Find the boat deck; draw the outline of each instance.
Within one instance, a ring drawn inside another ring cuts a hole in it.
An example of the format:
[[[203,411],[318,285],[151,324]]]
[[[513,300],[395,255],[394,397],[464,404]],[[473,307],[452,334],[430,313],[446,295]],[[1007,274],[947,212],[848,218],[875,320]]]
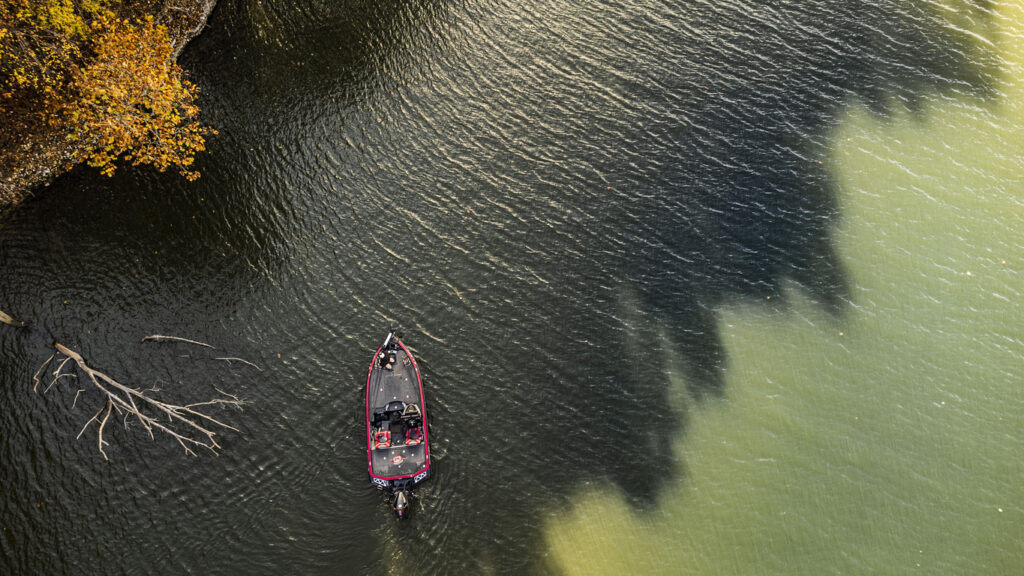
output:
[[[367,396],[369,425],[370,471],[375,476],[387,479],[411,476],[427,467],[427,447],[425,433],[417,434],[416,428],[422,429],[426,424],[422,414],[422,401],[419,381],[412,362],[405,350],[400,347],[394,350],[395,359],[390,370],[375,361],[369,375]],[[403,402],[407,405],[416,405],[420,409],[420,417],[401,417],[396,413],[391,413],[386,421],[374,424],[375,411],[384,409],[393,402]],[[389,433],[386,441],[378,442],[377,431]]]

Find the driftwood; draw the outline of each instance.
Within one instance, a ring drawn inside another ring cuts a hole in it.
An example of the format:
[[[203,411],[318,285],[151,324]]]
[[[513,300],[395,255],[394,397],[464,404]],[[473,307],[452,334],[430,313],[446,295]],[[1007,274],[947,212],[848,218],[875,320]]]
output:
[[[39,369],[33,379],[37,388],[41,382],[39,378],[46,367],[61,354],[64,358],[52,374],[52,378],[46,390],[62,378],[75,377],[74,368],[85,375],[85,379],[105,395],[106,401],[94,415],[85,424],[76,439],[81,437],[93,422],[98,423],[97,442],[100,453],[108,459],[103,447],[108,444],[103,438],[105,427],[111,415],[116,412],[127,427],[129,417],[135,417],[154,440],[154,430],[160,431],[174,438],[189,454],[196,455],[193,447],[207,448],[216,454],[220,445],[215,441],[216,427],[237,431],[237,429],[212,417],[198,409],[202,406],[223,405],[241,408],[243,402],[236,396],[217,390],[223,396],[207,401],[184,405],[178,405],[157,400],[148,394],[157,390],[141,390],[122,384],[110,376],[88,365],[80,354],[59,343],[54,343],[57,353],[51,356]]]
[[[6,313],[0,310],[0,322],[16,327],[24,327],[25,324],[15,319]]]

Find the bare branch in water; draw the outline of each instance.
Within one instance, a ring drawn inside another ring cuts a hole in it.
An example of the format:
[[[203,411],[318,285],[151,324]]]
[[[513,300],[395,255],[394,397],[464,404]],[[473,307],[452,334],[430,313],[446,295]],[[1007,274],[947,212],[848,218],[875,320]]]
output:
[[[7,324],[14,327],[24,327],[26,324],[15,319],[6,313],[0,310],[0,322]]]
[[[215,349],[217,349],[212,345],[197,341],[179,337],[162,335],[151,335],[143,338],[142,341],[177,341]]]
[[[219,360],[231,362],[240,362],[248,365],[262,372],[262,369],[258,366],[253,363],[243,359],[235,357],[218,357],[214,360]]]
[[[73,374],[62,372],[69,361],[74,363],[71,369],[77,368],[99,390],[106,395],[106,402],[92,418],[87,421],[78,435],[79,438],[94,421],[98,423],[97,440],[100,453],[108,459],[103,447],[109,444],[102,438],[105,426],[112,412],[125,415],[124,421],[127,425],[129,415],[135,417],[149,433],[152,439],[154,428],[172,437],[183,447],[188,454],[197,455],[191,448],[198,447],[207,448],[216,454],[220,446],[215,440],[214,425],[231,430],[238,430],[197,409],[202,406],[225,405],[241,408],[244,402],[235,396],[216,390],[223,396],[207,401],[184,405],[178,405],[157,400],[149,396],[146,390],[141,390],[122,384],[110,376],[88,365],[80,354],[59,343],[55,343],[56,351],[66,357],[55,372],[50,386],[59,379]],[[38,374],[42,374],[42,367],[36,377],[38,387]],[[44,365],[52,361],[52,356]],[[208,346],[197,342],[192,343]]]
[[[34,375],[33,380],[34,384],[33,391],[36,392],[40,382],[39,378],[47,366],[54,358],[56,354],[52,354],[40,367]]]

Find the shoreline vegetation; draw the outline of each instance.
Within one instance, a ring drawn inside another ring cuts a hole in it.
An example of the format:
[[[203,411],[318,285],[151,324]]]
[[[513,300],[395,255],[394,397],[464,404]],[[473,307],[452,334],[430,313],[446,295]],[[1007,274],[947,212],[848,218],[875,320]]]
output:
[[[205,136],[217,133],[198,122],[197,87],[188,81],[175,60],[187,43],[202,31],[217,0],[0,0],[0,212],[19,202],[77,164],[84,162],[111,176],[119,163],[150,164],[162,171],[172,166],[190,180],[200,176],[192,167],[195,153],[205,150]]]

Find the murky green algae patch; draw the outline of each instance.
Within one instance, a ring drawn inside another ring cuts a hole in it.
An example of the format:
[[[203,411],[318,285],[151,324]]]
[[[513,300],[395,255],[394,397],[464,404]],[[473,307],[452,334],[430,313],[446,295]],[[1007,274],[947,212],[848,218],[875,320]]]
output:
[[[854,105],[835,135],[832,162],[843,216],[835,237],[851,283],[851,302],[843,316],[834,319],[793,291],[787,309],[752,303],[724,308],[719,317],[730,360],[725,399],[694,408],[685,437],[676,443],[683,477],[652,512],[636,512],[611,490],[583,495],[567,516],[553,517],[547,530],[552,562],[568,574],[858,574],[863,573],[1020,574],[1024,567],[1024,335],[1024,9],[1015,3],[999,5],[994,44],[1004,60],[1003,96],[997,103],[935,97],[920,114],[901,113],[883,120]]]

